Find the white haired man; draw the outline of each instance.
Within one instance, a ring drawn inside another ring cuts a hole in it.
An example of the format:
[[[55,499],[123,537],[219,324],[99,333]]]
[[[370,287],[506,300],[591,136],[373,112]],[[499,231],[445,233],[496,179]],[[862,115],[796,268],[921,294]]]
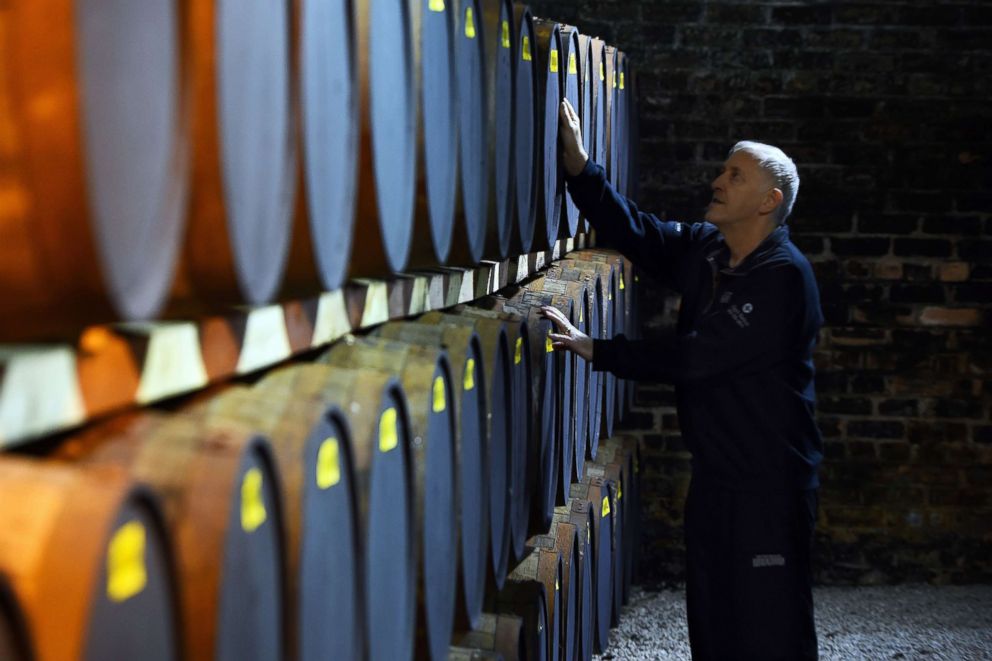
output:
[[[622,336],[596,341],[577,331],[558,310],[544,308],[559,330],[550,336],[556,348],[571,350],[593,362],[593,369],[610,371],[624,378],[675,384],[682,437],[692,456],[692,476],[685,508],[686,588],[689,635],[693,659],[816,659],[818,654],[813,612],[810,549],[818,507],[818,466],[822,458],[822,439],[815,423],[812,351],[822,322],[817,284],[808,261],[790,241],[786,222],[800,186],[795,164],[778,148],[754,142],[737,142],[711,186],[713,194],[702,223],[664,222],[617,193],[582,148],[579,117],[565,100],[561,109],[561,147],[569,194],[596,230],[599,241],[616,248],[645,273],[682,295],[677,326],[671,337],[633,341]]]

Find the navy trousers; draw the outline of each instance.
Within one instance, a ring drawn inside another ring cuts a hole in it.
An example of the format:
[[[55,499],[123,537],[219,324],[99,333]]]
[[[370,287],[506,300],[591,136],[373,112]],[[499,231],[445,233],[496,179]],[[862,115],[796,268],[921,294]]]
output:
[[[818,653],[813,611],[810,551],[818,507],[817,490],[743,493],[705,485],[694,479],[691,483],[685,509],[685,535],[687,559],[687,609],[690,644],[694,661],[725,660],[746,660],[765,661],[818,659]]]

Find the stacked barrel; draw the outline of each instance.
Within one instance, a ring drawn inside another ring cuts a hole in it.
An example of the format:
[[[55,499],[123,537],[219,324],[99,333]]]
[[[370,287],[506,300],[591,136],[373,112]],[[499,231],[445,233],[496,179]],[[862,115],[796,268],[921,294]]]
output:
[[[505,0],[405,0],[253,3],[245,8],[216,0],[185,4],[177,0],[77,3],[67,0],[14,3],[0,18],[5,74],[0,85],[0,120],[6,128],[0,150],[7,174],[0,218],[1,341],[65,340],[90,324],[200,315],[234,304],[256,305],[340,288],[348,277],[380,277],[414,268],[463,266],[544,249],[587,228],[566,192],[558,151],[558,105],[566,97],[581,114],[587,148],[621,190],[632,193],[636,119],[632,71],[624,53],[570,26],[532,16],[528,7]]]
[[[639,449],[635,440],[609,436],[607,421],[625,408],[619,381],[606,378],[574,354],[553,350],[543,306],[555,306],[594,338],[625,330],[624,304],[617,294],[628,263],[613,252],[586,249],[569,255],[528,281],[447,311],[386,323],[361,336],[350,336],[308,361],[284,365],[255,380],[200,393],[165,410],[138,411],[87,427],[28,457],[0,457],[0,569],[4,642],[12,659],[30,649],[37,658],[440,659],[453,656],[586,659],[604,649],[633,579],[637,544]]]
[[[636,332],[633,267],[615,252],[594,248],[558,255],[563,239],[584,236],[582,245],[595,245],[586,220],[567,194],[558,146],[559,103],[567,97],[580,114],[586,148],[618,189],[632,195],[636,179],[636,104],[633,71],[621,50],[507,0],[403,0],[233,3],[229,2],[32,0],[12,3],[0,16],[0,121],[6,178],[0,213],[0,343],[74,339],[89,324],[194,317],[339,289],[352,277],[376,277],[543,252],[550,266],[533,277],[466,304],[380,325],[238,383],[223,383],[161,406],[125,412],[0,458],[0,659],[586,659],[605,649],[636,571],[639,447],[613,431],[630,402],[630,385],[551,345],[544,306],[554,306],[582,331],[598,339]]]

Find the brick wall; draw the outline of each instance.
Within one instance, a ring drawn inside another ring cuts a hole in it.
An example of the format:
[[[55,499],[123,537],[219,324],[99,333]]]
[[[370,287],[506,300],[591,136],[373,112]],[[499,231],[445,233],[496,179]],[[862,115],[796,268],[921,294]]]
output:
[[[803,181],[791,223],[794,240],[812,261],[818,276],[826,322],[816,358],[820,424],[826,442],[816,560],[820,582],[967,581],[992,579],[992,329],[992,149],[992,48],[992,5],[985,1],[767,2],[569,0],[532,3],[536,14],[556,17],[600,35],[630,53],[639,69],[642,95],[640,206],[683,221],[698,218],[709,195],[708,183],[734,140],[753,139],[779,145],[796,160]],[[679,581],[683,565],[681,538],[682,506],[689,474],[670,392],[666,387],[642,386],[629,423],[647,442],[645,530],[650,578],[658,582]],[[646,289],[647,334],[673,321],[673,302],[667,291]]]

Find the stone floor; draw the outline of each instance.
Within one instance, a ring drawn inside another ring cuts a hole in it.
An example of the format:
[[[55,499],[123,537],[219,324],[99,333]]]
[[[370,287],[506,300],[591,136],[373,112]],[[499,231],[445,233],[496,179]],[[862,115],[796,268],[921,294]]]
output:
[[[992,658],[992,585],[958,586],[903,585],[884,587],[823,587],[814,591],[820,658],[826,660],[884,659],[969,661]],[[612,632],[610,650],[596,659],[689,659],[684,596],[681,590],[646,592],[636,589],[625,609],[620,626]]]

